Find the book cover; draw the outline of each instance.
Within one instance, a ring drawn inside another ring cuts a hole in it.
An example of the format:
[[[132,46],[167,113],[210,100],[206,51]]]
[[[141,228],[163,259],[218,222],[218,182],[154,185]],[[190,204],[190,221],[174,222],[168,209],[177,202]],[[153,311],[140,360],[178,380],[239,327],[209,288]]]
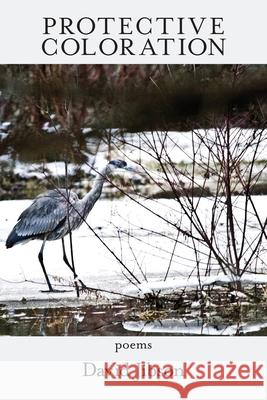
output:
[[[229,399],[233,400],[266,399],[266,373],[267,217],[265,207],[267,192],[267,65],[265,6],[264,1],[250,2],[218,3],[210,0],[156,3],[151,1],[128,3],[119,0],[44,2],[12,0],[3,5],[0,38],[0,323],[1,374],[0,398],[4,400],[91,400]]]

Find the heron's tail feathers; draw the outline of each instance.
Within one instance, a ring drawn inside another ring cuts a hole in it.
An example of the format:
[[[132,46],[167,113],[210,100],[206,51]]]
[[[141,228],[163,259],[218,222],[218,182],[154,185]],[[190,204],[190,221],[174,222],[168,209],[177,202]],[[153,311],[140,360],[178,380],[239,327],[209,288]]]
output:
[[[11,248],[15,245],[29,240],[29,238],[24,236],[19,236],[14,228],[9,235],[6,241],[6,248]]]

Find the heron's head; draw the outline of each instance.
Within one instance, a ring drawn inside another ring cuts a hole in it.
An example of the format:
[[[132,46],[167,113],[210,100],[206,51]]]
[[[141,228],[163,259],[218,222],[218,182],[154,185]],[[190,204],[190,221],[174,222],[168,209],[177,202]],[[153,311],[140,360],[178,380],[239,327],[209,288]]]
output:
[[[142,171],[134,166],[128,166],[126,162],[122,160],[117,159],[115,160],[111,160],[106,166],[102,173],[102,175],[111,175],[114,171],[116,172],[123,171],[127,171],[133,173],[142,174]]]
[[[121,160],[111,160],[107,165],[106,170],[107,174],[111,174],[115,171],[120,169],[121,170],[128,170],[127,163],[125,161]]]

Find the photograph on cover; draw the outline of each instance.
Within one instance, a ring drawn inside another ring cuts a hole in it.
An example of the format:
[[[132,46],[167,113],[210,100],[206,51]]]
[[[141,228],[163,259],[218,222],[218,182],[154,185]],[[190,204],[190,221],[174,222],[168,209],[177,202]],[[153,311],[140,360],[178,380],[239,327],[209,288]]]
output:
[[[0,335],[71,335],[262,335],[267,335],[267,228],[266,198],[267,194],[267,65],[60,65],[0,65]]]

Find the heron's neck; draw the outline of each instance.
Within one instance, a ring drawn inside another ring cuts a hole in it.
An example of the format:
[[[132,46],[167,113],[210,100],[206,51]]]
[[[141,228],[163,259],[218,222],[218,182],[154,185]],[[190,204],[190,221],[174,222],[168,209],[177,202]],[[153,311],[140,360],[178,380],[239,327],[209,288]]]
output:
[[[106,179],[107,173],[105,167],[100,173],[95,180],[94,184],[91,190],[84,197],[81,201],[83,209],[83,212],[84,216],[87,216],[89,212],[90,212],[94,205],[101,195],[102,191],[103,185]]]

